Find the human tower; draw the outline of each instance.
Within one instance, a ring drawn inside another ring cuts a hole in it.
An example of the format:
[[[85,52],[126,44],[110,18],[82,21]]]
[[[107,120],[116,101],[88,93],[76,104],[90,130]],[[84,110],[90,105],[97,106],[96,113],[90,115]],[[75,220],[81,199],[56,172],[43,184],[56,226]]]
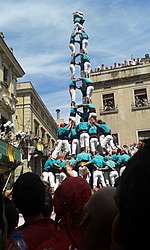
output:
[[[69,91],[71,100],[70,103],[70,111],[68,124],[62,123],[59,127],[57,133],[58,138],[56,147],[52,154],[52,158],[55,159],[58,157],[60,152],[63,152],[63,160],[68,155],[75,157],[84,149],[86,153],[92,152],[92,156],[95,156],[99,144],[103,154],[107,144],[110,150],[115,148],[112,137],[110,128],[103,122],[97,119],[96,109],[92,102],[92,95],[94,88],[92,81],[90,77],[91,65],[90,59],[87,48],[88,44],[89,37],[86,33],[83,25],[85,21],[84,19],[84,15],[81,11],[77,11],[73,13],[73,20],[74,26],[70,38],[69,47],[71,51],[71,58],[69,67],[71,74],[71,80],[69,84]],[[80,104],[76,104],[76,89],[81,91],[82,100]],[[76,124],[77,114],[80,118],[79,124]],[[77,66],[78,68],[79,77],[77,77]],[[80,85],[76,84],[80,81]]]
[[[71,59],[69,67],[71,72],[71,81],[69,85],[69,91],[71,99],[71,104],[70,115],[69,119],[75,121],[76,115],[77,114],[86,121],[88,121],[89,112],[90,113],[95,113],[94,116],[96,116],[96,111],[94,105],[83,105],[92,103],[92,99],[91,99],[94,88],[92,82],[90,78],[91,64],[87,49],[89,37],[86,33],[84,28],[83,25],[85,21],[84,19],[84,15],[81,11],[77,11],[73,13],[73,21],[74,25],[72,33],[71,32],[69,47],[71,51]],[[82,96],[82,104],[78,105],[76,105],[76,91],[78,88],[81,92]],[[80,73],[80,77],[76,77],[76,69],[78,66],[79,68],[78,72]],[[82,113],[77,109],[80,108],[83,107],[83,113]],[[81,82],[81,86],[77,85],[77,82]]]

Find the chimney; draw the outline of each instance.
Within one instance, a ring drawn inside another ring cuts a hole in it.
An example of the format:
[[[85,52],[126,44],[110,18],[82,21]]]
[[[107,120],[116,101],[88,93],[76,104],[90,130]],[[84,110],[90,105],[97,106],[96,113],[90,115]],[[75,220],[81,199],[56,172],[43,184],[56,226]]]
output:
[[[60,118],[60,109],[56,109],[57,116],[57,120],[61,119]]]

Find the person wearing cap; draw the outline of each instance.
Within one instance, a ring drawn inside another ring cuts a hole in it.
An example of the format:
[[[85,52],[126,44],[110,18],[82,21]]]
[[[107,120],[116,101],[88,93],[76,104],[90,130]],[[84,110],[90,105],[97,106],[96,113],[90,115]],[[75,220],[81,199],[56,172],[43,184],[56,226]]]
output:
[[[68,177],[61,183],[54,193],[54,197],[53,202],[54,206],[54,210],[56,214],[55,220],[57,224],[57,238],[48,240],[41,244],[36,250],[51,249],[60,250],[64,250],[71,249],[69,250],[81,249],[81,238],[80,221],[83,209],[84,206],[91,196],[91,189],[89,185],[84,178],[78,177]]]

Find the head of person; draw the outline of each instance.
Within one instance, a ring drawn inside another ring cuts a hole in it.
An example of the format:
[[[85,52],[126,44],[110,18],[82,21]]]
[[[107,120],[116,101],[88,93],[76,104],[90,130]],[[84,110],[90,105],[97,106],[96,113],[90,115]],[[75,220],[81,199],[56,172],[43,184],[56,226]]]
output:
[[[81,246],[82,250],[97,250],[99,245],[100,249],[105,250],[110,249],[111,243],[111,230],[113,222],[114,219],[117,213],[118,209],[114,200],[115,188],[111,187],[107,187],[99,190],[94,194],[91,197],[84,207],[80,227],[81,225]]]
[[[65,220],[71,219],[71,220],[75,219],[79,216],[80,218],[82,211],[82,210],[86,202],[87,202],[91,195],[91,189],[89,185],[86,181],[86,180],[80,177],[67,177],[56,190],[54,193],[54,208],[56,215],[56,220],[58,221],[62,219],[67,219]]]
[[[117,189],[116,198],[116,202],[119,208],[119,213],[114,222],[112,232],[113,243],[114,249],[122,249],[126,250],[131,249],[145,249],[149,244],[149,232],[150,218],[149,214],[150,208],[149,198],[150,190],[150,139],[146,139],[142,144],[140,148],[128,161],[127,166],[122,175],[120,180],[120,184]]]
[[[14,182],[12,193],[12,198],[17,209],[18,209],[19,213],[22,213],[24,217],[25,221],[28,218],[40,215],[42,211],[44,205],[45,195],[45,187],[42,181],[39,176],[35,174],[30,172],[27,172],[19,176],[15,183]]]

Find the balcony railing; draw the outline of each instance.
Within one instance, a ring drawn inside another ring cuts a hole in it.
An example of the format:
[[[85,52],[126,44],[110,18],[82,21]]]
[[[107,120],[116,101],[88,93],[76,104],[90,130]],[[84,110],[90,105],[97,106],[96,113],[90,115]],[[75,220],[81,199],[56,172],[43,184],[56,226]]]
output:
[[[138,103],[134,102],[131,104],[131,107],[132,111],[137,110],[150,109],[150,101],[146,100],[146,101]]]
[[[113,113],[118,113],[118,106],[117,105],[115,106],[110,107],[106,106],[108,107],[104,106],[101,108],[100,109],[100,115],[112,114]]]

